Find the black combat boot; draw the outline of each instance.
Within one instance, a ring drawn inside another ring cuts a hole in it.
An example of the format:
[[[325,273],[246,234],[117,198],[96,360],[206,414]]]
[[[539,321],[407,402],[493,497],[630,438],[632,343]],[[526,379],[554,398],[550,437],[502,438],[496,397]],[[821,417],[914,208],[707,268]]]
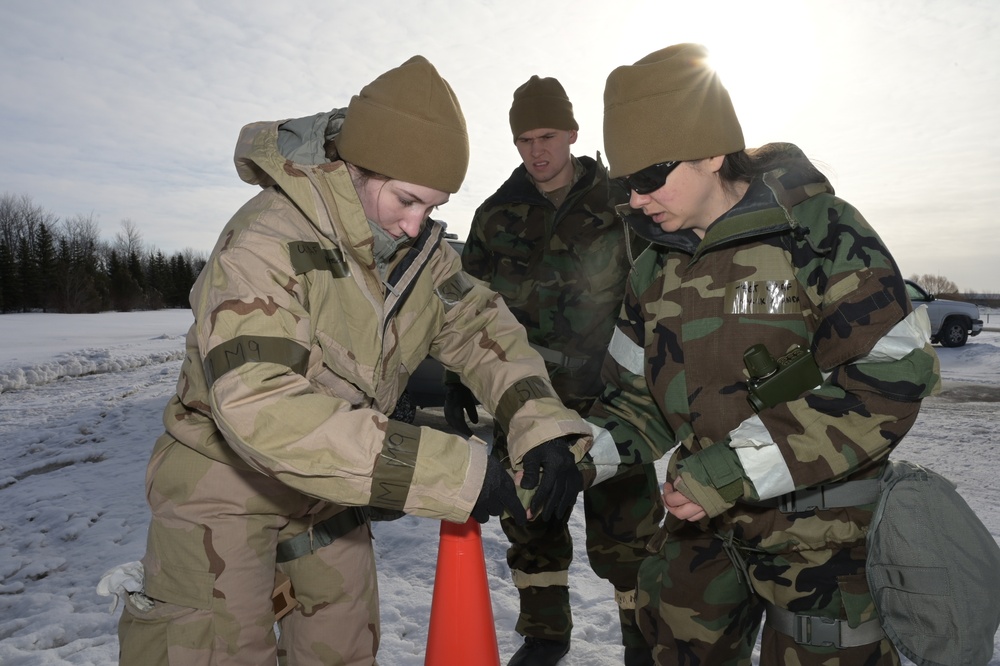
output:
[[[625,647],[624,656],[624,666],[654,666],[651,650],[646,647]]]
[[[525,637],[524,643],[508,662],[508,666],[554,666],[569,652],[569,641],[561,641],[532,637]]]

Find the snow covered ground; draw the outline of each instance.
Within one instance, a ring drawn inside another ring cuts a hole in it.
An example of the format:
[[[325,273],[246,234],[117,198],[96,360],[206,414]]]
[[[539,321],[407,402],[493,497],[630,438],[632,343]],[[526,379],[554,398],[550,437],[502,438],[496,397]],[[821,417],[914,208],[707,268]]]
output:
[[[108,613],[109,600],[94,592],[99,578],[109,567],[142,557],[148,520],[143,488],[144,468],[154,439],[161,433],[161,408],[174,389],[190,312],[174,311],[88,315],[0,315],[0,664],[6,666],[105,665],[117,662],[116,616]],[[1000,331],[984,332],[960,349],[938,349],[945,379],[945,392],[925,402],[919,420],[895,456],[932,467],[954,481],[993,534],[1000,539],[1000,464]],[[382,609],[383,632],[380,662],[389,666],[423,665],[435,571],[439,522],[407,517],[375,526]],[[571,652],[562,663],[568,666],[594,666],[621,663],[617,618],[610,587],[590,573],[583,547],[582,510],[571,517],[576,544],[571,580],[575,625]],[[504,559],[506,541],[496,521],[483,525],[483,539],[502,664],[521,644],[513,630],[518,602]],[[439,409],[420,413],[421,423],[444,426]],[[489,437],[489,419],[480,419],[479,436]],[[1000,666],[1000,645],[989,664]]]

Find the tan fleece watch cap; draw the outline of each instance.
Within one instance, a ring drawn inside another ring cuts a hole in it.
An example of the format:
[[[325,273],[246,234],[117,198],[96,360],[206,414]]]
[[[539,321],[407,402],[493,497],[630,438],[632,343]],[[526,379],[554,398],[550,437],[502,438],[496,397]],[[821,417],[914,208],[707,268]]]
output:
[[[578,130],[579,126],[574,118],[572,105],[563,87],[557,79],[549,77],[542,78],[534,74],[530,79],[515,90],[509,114],[510,125],[514,140],[527,131],[544,128],[563,130]]]
[[[715,71],[706,64],[706,48],[697,44],[677,44],[652,53],[630,66],[621,66],[612,71],[607,80],[604,96],[604,143],[611,178],[629,175],[654,164],[673,160],[686,161],[733,153],[745,148],[744,136],[729,95]]]
[[[345,161],[391,178],[451,193],[457,192],[465,178],[469,161],[469,140],[464,116],[453,90],[426,58],[418,55],[376,78],[351,99],[336,144],[339,155]]]

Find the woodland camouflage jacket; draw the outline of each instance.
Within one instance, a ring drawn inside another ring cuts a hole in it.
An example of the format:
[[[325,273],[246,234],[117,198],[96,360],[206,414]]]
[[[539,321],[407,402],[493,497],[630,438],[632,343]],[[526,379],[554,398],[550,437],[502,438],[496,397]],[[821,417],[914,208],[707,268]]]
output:
[[[576,369],[554,363],[547,364],[554,386],[566,404],[584,412],[604,387],[600,380],[601,365],[623,297],[629,266],[626,247],[626,228],[615,213],[606,168],[592,157],[575,158],[579,176],[558,210],[536,187],[521,164],[503,185],[477,209],[461,259],[467,273],[482,280],[502,295],[508,307],[526,329],[530,343],[558,352],[584,365]]]
[[[879,237],[853,207],[834,196],[828,182],[814,169],[777,169],[754,181],[740,203],[710,226],[702,240],[689,231],[666,233],[642,215],[632,218],[636,229],[653,243],[637,260],[603,371],[608,386],[590,414],[592,421],[609,429],[625,462],[659,459],[678,443],[670,461],[668,479],[680,478],[684,493],[724,523],[736,524],[741,537],[762,547],[810,548],[862,539],[867,517],[853,508],[816,512],[822,519],[807,527],[774,516],[761,523],[759,510],[742,504],[836,481],[874,476],[916,418],[921,399],[939,387],[939,369],[923,311],[913,313],[898,269]],[[745,349],[762,342],[776,358],[797,345],[810,350],[825,378],[819,386],[800,393],[799,397],[755,413],[748,402],[747,372],[742,359]]]
[[[587,434],[575,445],[578,460],[590,443],[590,427],[556,398],[538,355],[528,346],[523,330],[497,295],[461,272],[459,256],[443,241],[442,225],[429,221],[421,235],[391,259],[383,280],[374,260],[372,233],[343,162],[294,163],[281,154],[289,140],[274,121],[244,127],[235,154],[240,178],[264,188],[230,220],[190,296],[196,321],[188,334],[186,355],[176,393],[163,415],[166,429],[175,439],[215,460],[256,469],[308,495],[344,505],[370,505],[455,521],[466,520],[478,496],[485,472],[486,450],[482,442],[387,419],[412,372],[429,352],[450,369],[459,370],[490,411],[508,428],[515,464],[533,446],[562,435]],[[321,113],[315,125],[325,129],[328,119]]]

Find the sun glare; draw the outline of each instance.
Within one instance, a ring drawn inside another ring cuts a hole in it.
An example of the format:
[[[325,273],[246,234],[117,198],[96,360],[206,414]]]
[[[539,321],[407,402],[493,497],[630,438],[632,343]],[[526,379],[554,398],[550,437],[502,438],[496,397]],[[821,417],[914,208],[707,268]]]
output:
[[[631,4],[630,28],[617,46],[621,64],[633,62],[653,51],[679,42],[696,42],[705,45],[710,55],[710,63],[718,72],[732,98],[749,146],[769,141],[788,140],[785,129],[801,120],[808,125],[808,120],[799,117],[803,107],[808,105],[820,80],[821,54],[815,38],[817,27],[808,3],[797,0],[759,0],[755,2],[720,0],[709,3],[684,3],[658,0],[640,0]]]

